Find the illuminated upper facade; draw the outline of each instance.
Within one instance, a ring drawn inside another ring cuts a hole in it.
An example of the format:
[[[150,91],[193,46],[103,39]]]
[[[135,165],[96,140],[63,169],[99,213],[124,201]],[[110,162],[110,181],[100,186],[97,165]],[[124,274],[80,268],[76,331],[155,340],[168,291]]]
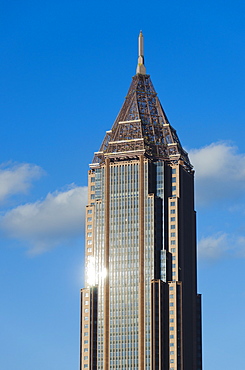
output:
[[[202,370],[201,339],[201,297],[197,294],[196,271],[196,227],[194,205],[194,172],[187,154],[182,147],[175,130],[171,126],[160,103],[144,64],[143,36],[140,32],[138,66],[124,103],[112,128],[107,133],[99,151],[95,153],[93,162],[90,166],[88,185],[89,191],[86,212],[86,270],[85,287],[81,292],[81,354],[80,369],[99,370],[120,369],[157,370]]]

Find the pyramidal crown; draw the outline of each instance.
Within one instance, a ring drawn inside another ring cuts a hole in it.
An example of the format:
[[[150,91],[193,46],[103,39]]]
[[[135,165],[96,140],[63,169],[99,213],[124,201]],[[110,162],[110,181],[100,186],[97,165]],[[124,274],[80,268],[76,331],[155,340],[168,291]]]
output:
[[[142,154],[156,160],[181,161],[187,168],[191,169],[192,167],[189,160],[188,155],[181,145],[176,132],[170,124],[158,98],[149,75],[146,74],[146,69],[144,63],[144,50],[143,35],[140,31],[139,40],[139,46],[138,63],[135,76],[134,76],[123,105],[111,129],[107,132],[100,148],[99,152],[95,152],[93,163],[89,166],[95,167],[104,161],[106,157],[119,160],[136,157]]]

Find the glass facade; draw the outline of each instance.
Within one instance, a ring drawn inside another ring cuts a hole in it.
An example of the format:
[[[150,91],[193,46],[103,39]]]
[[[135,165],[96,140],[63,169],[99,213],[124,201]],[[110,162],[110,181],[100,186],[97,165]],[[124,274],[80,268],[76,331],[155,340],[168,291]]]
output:
[[[109,296],[110,344],[109,369],[139,369],[139,274],[140,254],[139,250],[140,226],[140,204],[139,195],[140,191],[139,160],[129,162],[111,163],[109,167],[109,225],[109,271],[106,271],[104,258],[105,252],[104,238],[105,226],[105,180],[105,167],[96,168],[90,175],[94,185],[94,195],[95,205],[92,204],[93,211],[87,212],[91,215],[87,218],[91,231],[87,233],[87,243],[91,247],[86,250],[94,252],[86,256],[87,272],[87,286],[98,286],[97,337],[97,369],[102,370],[104,365],[103,345],[104,321],[104,278],[109,273]],[[163,236],[164,192],[164,163],[160,161],[156,162],[145,160],[143,165],[144,177],[144,191],[143,195],[144,201],[144,317],[144,347],[145,369],[151,370],[151,281],[156,278],[160,278],[166,282],[166,252],[163,248],[162,240]],[[157,229],[156,222],[161,223]]]
[[[138,292],[139,278],[138,274],[139,268],[139,237],[138,233],[139,225],[139,163],[131,163],[129,164],[110,165],[110,257],[109,261],[110,267],[109,273],[110,295],[110,369],[132,369],[137,368],[138,358]]]

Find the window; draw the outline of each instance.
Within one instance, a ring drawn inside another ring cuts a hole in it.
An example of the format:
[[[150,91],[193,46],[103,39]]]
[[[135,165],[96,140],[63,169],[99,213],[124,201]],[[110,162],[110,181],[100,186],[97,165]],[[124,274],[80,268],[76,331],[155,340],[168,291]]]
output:
[[[170,363],[174,363],[174,359],[172,359],[171,358]]]
[[[175,253],[176,252],[176,248],[171,248],[171,253]]]
[[[95,182],[95,177],[91,177],[91,182]]]
[[[88,360],[88,356],[84,356],[84,360]]]
[[[174,345],[174,343],[170,343],[170,347],[173,347]]]
[[[90,245],[92,245],[92,240],[88,240],[87,244]]]
[[[172,310],[170,310],[169,313],[170,315],[174,315],[174,311]]]
[[[87,252],[92,252],[92,248],[90,246],[88,249],[87,247]]]
[[[174,296],[175,295],[171,294],[169,296],[170,300],[172,298],[174,298]]]
[[[88,232],[87,235],[87,237],[92,237],[92,232]]]
[[[170,355],[174,355],[174,351],[170,351]]]
[[[95,194],[91,194],[91,199],[95,199]]]
[[[92,222],[92,217],[88,217],[87,220],[88,222]]]
[[[89,301],[85,301],[85,305],[89,305]]]
[[[88,364],[86,364],[85,363],[84,368],[88,368]]]
[[[170,212],[171,214],[175,214],[175,209],[171,209]]]
[[[85,316],[84,319],[86,321],[88,321],[88,316]]]
[[[84,336],[88,336],[88,332],[84,332]]]
[[[176,169],[174,168],[172,168],[172,174],[176,174]]]
[[[176,177],[172,177],[172,182],[175,183],[176,181]]]
[[[176,190],[176,186],[172,186],[172,191],[175,191]]]
[[[92,229],[92,225],[87,225],[87,229]]]
[[[174,290],[174,287],[172,286],[168,289],[170,290]]]
[[[176,233],[175,232],[171,232],[171,237],[175,237],[176,235]]]
[[[170,327],[170,331],[174,331],[174,327]]]
[[[176,276],[176,272],[172,272],[172,276]]]
[[[92,210],[90,209],[88,210],[87,211],[88,214],[92,214]]]
[[[175,225],[171,225],[170,227],[171,229],[175,229]]]
[[[88,340],[84,340],[84,344],[88,344]]]
[[[173,307],[174,305],[174,303],[172,302],[170,302],[170,307]]]
[[[170,206],[175,206],[175,202],[170,202]]]
[[[172,222],[174,222],[176,220],[175,217],[171,217],[170,220]]]
[[[176,243],[176,241],[175,240],[171,240],[171,245],[175,245]]]
[[[176,264],[172,264],[172,268],[176,268]]]
[[[86,308],[84,311],[86,313],[90,312],[88,311],[90,310]]]
[[[88,328],[88,324],[86,324],[85,323],[84,328]]]
[[[174,320],[175,319],[170,319],[170,323],[171,321],[173,324]]]
[[[85,297],[89,297],[89,293],[87,291],[85,294]]]
[[[170,335],[170,339],[174,339],[174,335]]]
[[[95,191],[95,186],[93,186],[95,185],[91,186],[91,191]]]

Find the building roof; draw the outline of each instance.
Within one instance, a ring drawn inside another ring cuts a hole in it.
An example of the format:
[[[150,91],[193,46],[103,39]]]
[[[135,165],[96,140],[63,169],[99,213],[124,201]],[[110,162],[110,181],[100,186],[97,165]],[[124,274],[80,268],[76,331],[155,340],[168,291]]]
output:
[[[106,157],[121,159],[130,158],[143,154],[150,158],[174,161],[182,161],[188,167],[192,167],[189,160],[188,155],[182,147],[175,130],[170,124],[158,98],[150,78],[145,72],[143,49],[143,35],[141,31],[139,38],[139,56],[136,74],[133,78],[123,105],[110,131],[107,131],[99,151],[95,153],[92,166],[103,162]]]

